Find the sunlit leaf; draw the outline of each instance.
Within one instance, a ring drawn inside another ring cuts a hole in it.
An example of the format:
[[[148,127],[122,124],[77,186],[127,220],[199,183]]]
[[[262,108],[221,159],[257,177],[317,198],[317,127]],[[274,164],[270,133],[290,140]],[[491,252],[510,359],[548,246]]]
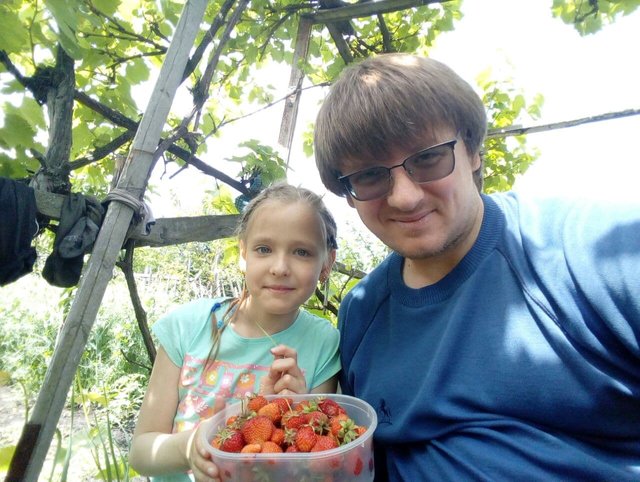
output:
[[[13,108],[11,112],[5,112],[4,117],[5,126],[4,126],[3,131],[11,134],[9,135],[5,134],[3,137],[5,144],[11,147],[20,146],[30,147],[33,143],[33,139],[36,133],[35,129],[31,125],[24,117],[19,115]]]
[[[78,10],[73,3],[65,0],[45,0],[45,4],[54,16],[58,27],[58,40],[69,56],[77,60],[82,58],[82,52],[78,45],[76,37],[76,32],[78,21],[77,15]]]
[[[3,50],[8,54],[20,52],[28,41],[28,32],[24,27],[19,18],[16,12],[9,10],[8,5],[0,4],[0,31],[2,34],[0,37],[0,49]]]
[[[0,447],[0,472],[7,472],[10,466],[11,461],[16,449],[16,445],[10,445],[6,446]]]

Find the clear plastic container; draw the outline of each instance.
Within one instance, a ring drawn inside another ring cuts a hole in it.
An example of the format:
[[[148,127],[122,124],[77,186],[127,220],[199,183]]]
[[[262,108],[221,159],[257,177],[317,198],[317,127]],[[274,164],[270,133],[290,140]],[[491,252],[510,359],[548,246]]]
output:
[[[321,397],[333,399],[343,407],[356,424],[368,427],[366,432],[355,440],[337,448],[321,452],[303,453],[245,454],[225,452],[214,448],[210,442],[229,417],[240,412],[242,403],[237,403],[229,406],[202,424],[204,429],[200,431],[202,443],[212,455],[213,462],[218,466],[223,482],[235,481],[250,482],[248,481],[297,482],[308,480],[332,480],[336,482],[355,482],[374,481],[374,466],[372,444],[372,437],[377,425],[377,416],[373,408],[364,401],[350,396],[339,394],[306,394],[289,396],[294,402]],[[268,395],[269,400],[277,397]]]

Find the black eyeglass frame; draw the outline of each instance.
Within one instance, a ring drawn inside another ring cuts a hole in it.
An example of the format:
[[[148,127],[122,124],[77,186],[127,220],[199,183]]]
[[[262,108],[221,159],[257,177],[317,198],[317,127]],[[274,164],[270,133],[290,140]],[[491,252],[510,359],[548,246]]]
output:
[[[381,166],[370,167],[356,171],[350,174],[338,177],[337,179],[343,186],[348,194],[355,199],[359,201],[367,201],[381,198],[387,195],[391,189],[391,171],[401,166],[411,179],[418,184],[424,184],[442,179],[448,176],[454,171],[456,162],[455,155],[455,146],[459,139],[456,138],[451,140],[427,147],[418,151],[406,158],[400,163],[391,167]],[[407,170],[406,163],[414,159],[423,155],[430,150],[442,147],[446,146],[451,148],[452,158],[451,170],[444,175],[424,181],[419,181],[414,178],[410,170]],[[387,190],[382,194],[369,198],[363,199],[355,194],[355,190],[352,185],[350,179],[353,176],[361,174],[372,169],[385,169],[387,174]]]

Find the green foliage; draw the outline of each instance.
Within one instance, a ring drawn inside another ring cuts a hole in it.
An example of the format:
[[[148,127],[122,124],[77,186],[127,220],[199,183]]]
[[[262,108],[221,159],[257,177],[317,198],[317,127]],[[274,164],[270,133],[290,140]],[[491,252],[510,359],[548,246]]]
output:
[[[240,163],[242,167],[239,174],[240,179],[247,179],[254,171],[259,171],[262,179],[262,184],[265,186],[285,177],[286,171],[286,161],[280,157],[276,151],[271,147],[262,145],[259,141],[253,139],[242,142],[239,147],[249,151],[244,155],[231,157],[228,161]]]
[[[519,175],[523,174],[536,158],[538,153],[529,149],[526,144],[526,136],[516,137],[489,137],[484,143],[483,156],[485,164],[484,175],[484,191],[488,193],[509,190]],[[499,82],[490,78],[490,71],[486,71],[478,79],[478,83],[483,92],[483,101],[487,108],[490,132],[513,127],[524,120],[538,119],[543,101],[543,97],[539,94],[528,100],[523,93],[514,88],[511,83],[507,81]]]
[[[628,15],[637,9],[640,5],[640,0],[553,0],[552,13],[554,17],[558,17],[567,24],[573,25],[576,30],[582,35],[593,34],[615,21],[617,17]]]
[[[383,37],[378,17],[354,19],[352,22],[359,36],[352,39],[350,45],[352,54],[356,59],[382,52],[412,52],[425,54],[439,33],[453,30],[455,20],[461,19],[460,1],[456,0],[427,7],[417,7],[381,15],[388,33],[388,38]],[[316,84],[334,80],[346,65],[334,43],[326,37],[326,29],[320,31],[316,29],[313,33],[309,50],[308,64],[305,68],[305,72],[312,82]]]
[[[107,108],[133,121],[139,121],[142,106],[135,101],[145,97],[137,94],[157,71],[167,49],[184,4],[176,1],[132,0],[111,0],[67,2],[60,0],[48,0],[43,4],[11,0],[0,5],[0,25],[5,33],[15,31],[17,35],[2,35],[0,48],[26,82],[41,68],[55,68],[58,43],[75,61],[75,88],[100,103],[101,109],[75,102],[71,161],[91,156],[93,152],[121,134],[123,126],[104,113]],[[224,27],[213,33],[215,45],[221,47],[208,100],[197,124],[192,124],[193,138],[203,140],[210,136],[219,136],[222,128],[242,116],[249,105],[263,106],[274,101],[276,88],[268,81],[267,66],[274,63],[291,63],[300,14],[317,7],[312,3],[296,0],[280,0],[272,2],[251,2],[229,37],[222,37]],[[438,32],[452,29],[454,20],[460,17],[459,1],[427,6],[382,15],[390,35],[387,44],[380,33],[378,17],[353,20],[360,40],[351,42],[350,47],[355,58],[386,50],[407,51],[424,49],[432,44]],[[49,127],[41,118],[34,123],[33,113],[20,108],[11,112],[6,102],[2,109],[11,115],[0,129],[0,173],[14,177],[25,177],[38,168],[32,152],[44,153],[47,147],[41,144]],[[326,30],[314,27],[309,62],[305,67],[313,81],[335,78],[344,65]],[[250,147],[254,154],[247,156],[239,154],[233,159],[242,163],[240,176],[251,171],[256,163],[272,179],[283,177],[286,165],[265,147],[255,143],[238,145],[239,152]],[[72,179],[75,191],[106,192],[114,158],[109,155],[74,174]],[[30,93],[10,75],[0,73],[0,89],[30,99]],[[221,11],[224,0],[209,1],[203,28],[198,35],[197,43],[208,37],[206,22],[211,23]],[[193,93],[205,70],[204,56],[186,82],[186,87]],[[173,113],[168,120],[165,136],[170,135],[169,129],[180,124],[180,117]],[[113,151],[113,155],[126,155],[129,143]],[[196,149],[199,154],[206,152],[207,144],[199,141]],[[184,161],[172,156],[168,159],[181,165]]]
[[[96,469],[96,476],[97,480],[118,481],[126,481],[135,475],[135,471],[129,467],[127,454],[128,450],[119,446],[114,439],[114,427],[112,423],[112,416],[111,397],[107,394],[106,390],[102,393],[85,391],[78,381],[80,377],[76,377],[77,386],[76,395],[73,399],[81,408],[84,415],[85,422],[88,429],[84,436],[91,453]],[[118,394],[112,394],[117,400]]]

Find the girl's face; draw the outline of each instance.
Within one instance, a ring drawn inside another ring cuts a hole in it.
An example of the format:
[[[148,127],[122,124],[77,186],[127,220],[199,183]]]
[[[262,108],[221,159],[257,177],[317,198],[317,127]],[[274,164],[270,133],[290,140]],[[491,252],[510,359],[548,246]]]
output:
[[[328,255],[325,239],[322,233],[320,215],[304,202],[286,202],[275,200],[267,200],[257,207],[250,220],[244,237],[240,242],[240,251],[245,264],[245,277],[251,315],[258,317],[257,322],[282,321],[293,321],[299,307],[311,297],[323,269],[330,268],[335,256],[334,250]]]

